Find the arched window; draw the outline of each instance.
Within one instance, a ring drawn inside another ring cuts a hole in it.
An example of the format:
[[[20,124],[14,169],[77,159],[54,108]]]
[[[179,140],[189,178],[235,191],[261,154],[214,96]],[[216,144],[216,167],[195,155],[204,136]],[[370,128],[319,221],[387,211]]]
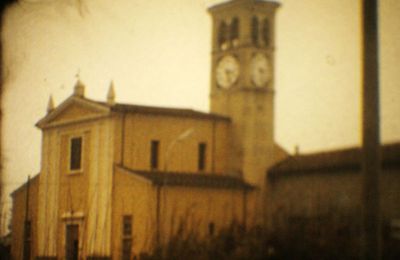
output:
[[[239,22],[238,18],[235,17],[232,21],[231,25],[230,28],[231,26],[230,33],[230,40],[233,41],[238,39],[239,37]]]
[[[251,27],[252,25],[252,32],[251,37],[252,35],[252,40],[253,44],[258,44],[259,32],[259,24],[258,19],[257,17],[253,17],[252,20]]]
[[[269,21],[266,17],[263,22],[262,34],[264,43],[267,46],[271,45],[270,44],[270,28]]]
[[[229,29],[226,23],[225,22],[221,22],[219,26],[218,37],[218,43],[219,47],[221,47],[227,42],[228,38],[228,29]]]

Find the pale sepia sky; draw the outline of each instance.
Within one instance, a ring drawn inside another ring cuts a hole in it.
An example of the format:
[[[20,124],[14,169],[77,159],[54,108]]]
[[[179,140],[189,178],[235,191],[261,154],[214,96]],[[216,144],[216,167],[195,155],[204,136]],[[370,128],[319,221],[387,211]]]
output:
[[[211,20],[206,10],[209,5],[220,1],[203,0],[26,0],[8,9],[5,19],[3,38],[5,53],[5,90],[3,96],[3,151],[5,179],[7,193],[23,182],[28,174],[33,175],[39,172],[41,146],[40,131],[33,126],[45,113],[49,95],[53,94],[57,105],[72,93],[76,73],[80,70],[80,77],[86,85],[86,97],[104,101],[111,78],[115,82],[117,102],[163,106],[184,107],[207,111],[210,76]],[[282,5],[277,14],[276,73],[276,141],[290,152],[299,144],[301,153],[360,145],[361,115],[360,0],[281,0]],[[400,75],[399,71],[400,45],[400,0],[382,0],[380,8],[381,38],[381,90],[382,140],[386,142],[400,141]]]

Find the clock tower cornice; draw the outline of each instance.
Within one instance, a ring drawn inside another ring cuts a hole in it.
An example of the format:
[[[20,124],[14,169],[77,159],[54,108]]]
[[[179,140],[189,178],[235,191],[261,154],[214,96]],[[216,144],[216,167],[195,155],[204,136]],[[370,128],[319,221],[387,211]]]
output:
[[[272,0],[230,0],[232,1],[228,1],[216,4],[209,7],[208,10],[211,13],[220,11],[221,9],[225,11],[229,11],[231,8],[250,7],[255,5],[272,7],[277,8],[281,6],[280,2]],[[255,11],[254,9],[250,9],[251,11]]]
[[[237,54],[243,51],[263,52],[269,55],[270,55],[276,51],[276,47],[274,46],[270,46],[266,47],[262,46],[254,46],[253,44],[249,43],[247,44],[242,44],[237,46],[237,47],[225,50],[221,50],[217,48],[216,48],[210,52],[212,53],[210,54],[220,56],[231,54]]]

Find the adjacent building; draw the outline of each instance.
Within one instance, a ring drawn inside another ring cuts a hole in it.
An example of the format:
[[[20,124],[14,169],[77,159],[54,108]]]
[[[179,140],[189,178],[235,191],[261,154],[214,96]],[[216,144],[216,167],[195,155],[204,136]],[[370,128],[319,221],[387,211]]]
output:
[[[347,223],[353,225],[353,233],[359,233],[361,228],[362,196],[362,179],[361,160],[362,152],[360,148],[349,148],[345,149],[306,154],[297,154],[290,156],[276,164],[268,170],[267,183],[270,190],[269,206],[272,212],[271,225],[276,229],[284,229],[296,222],[312,221],[318,219],[323,220],[331,225],[335,223],[339,226]],[[398,222],[400,218],[400,143],[393,143],[381,146],[382,165],[380,177],[380,196],[381,218],[384,229],[388,230],[393,234],[394,229],[398,229]]]

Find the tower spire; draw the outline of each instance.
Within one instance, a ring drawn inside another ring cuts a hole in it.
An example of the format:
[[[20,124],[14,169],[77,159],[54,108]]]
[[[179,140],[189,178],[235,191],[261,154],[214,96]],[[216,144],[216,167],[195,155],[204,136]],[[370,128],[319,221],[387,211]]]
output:
[[[52,95],[50,95],[47,108],[47,113],[49,113],[53,111],[55,107],[54,105],[54,101]]]
[[[110,83],[109,89],[107,95],[107,104],[112,106],[113,105],[115,104],[115,96],[114,83],[112,80]]]

